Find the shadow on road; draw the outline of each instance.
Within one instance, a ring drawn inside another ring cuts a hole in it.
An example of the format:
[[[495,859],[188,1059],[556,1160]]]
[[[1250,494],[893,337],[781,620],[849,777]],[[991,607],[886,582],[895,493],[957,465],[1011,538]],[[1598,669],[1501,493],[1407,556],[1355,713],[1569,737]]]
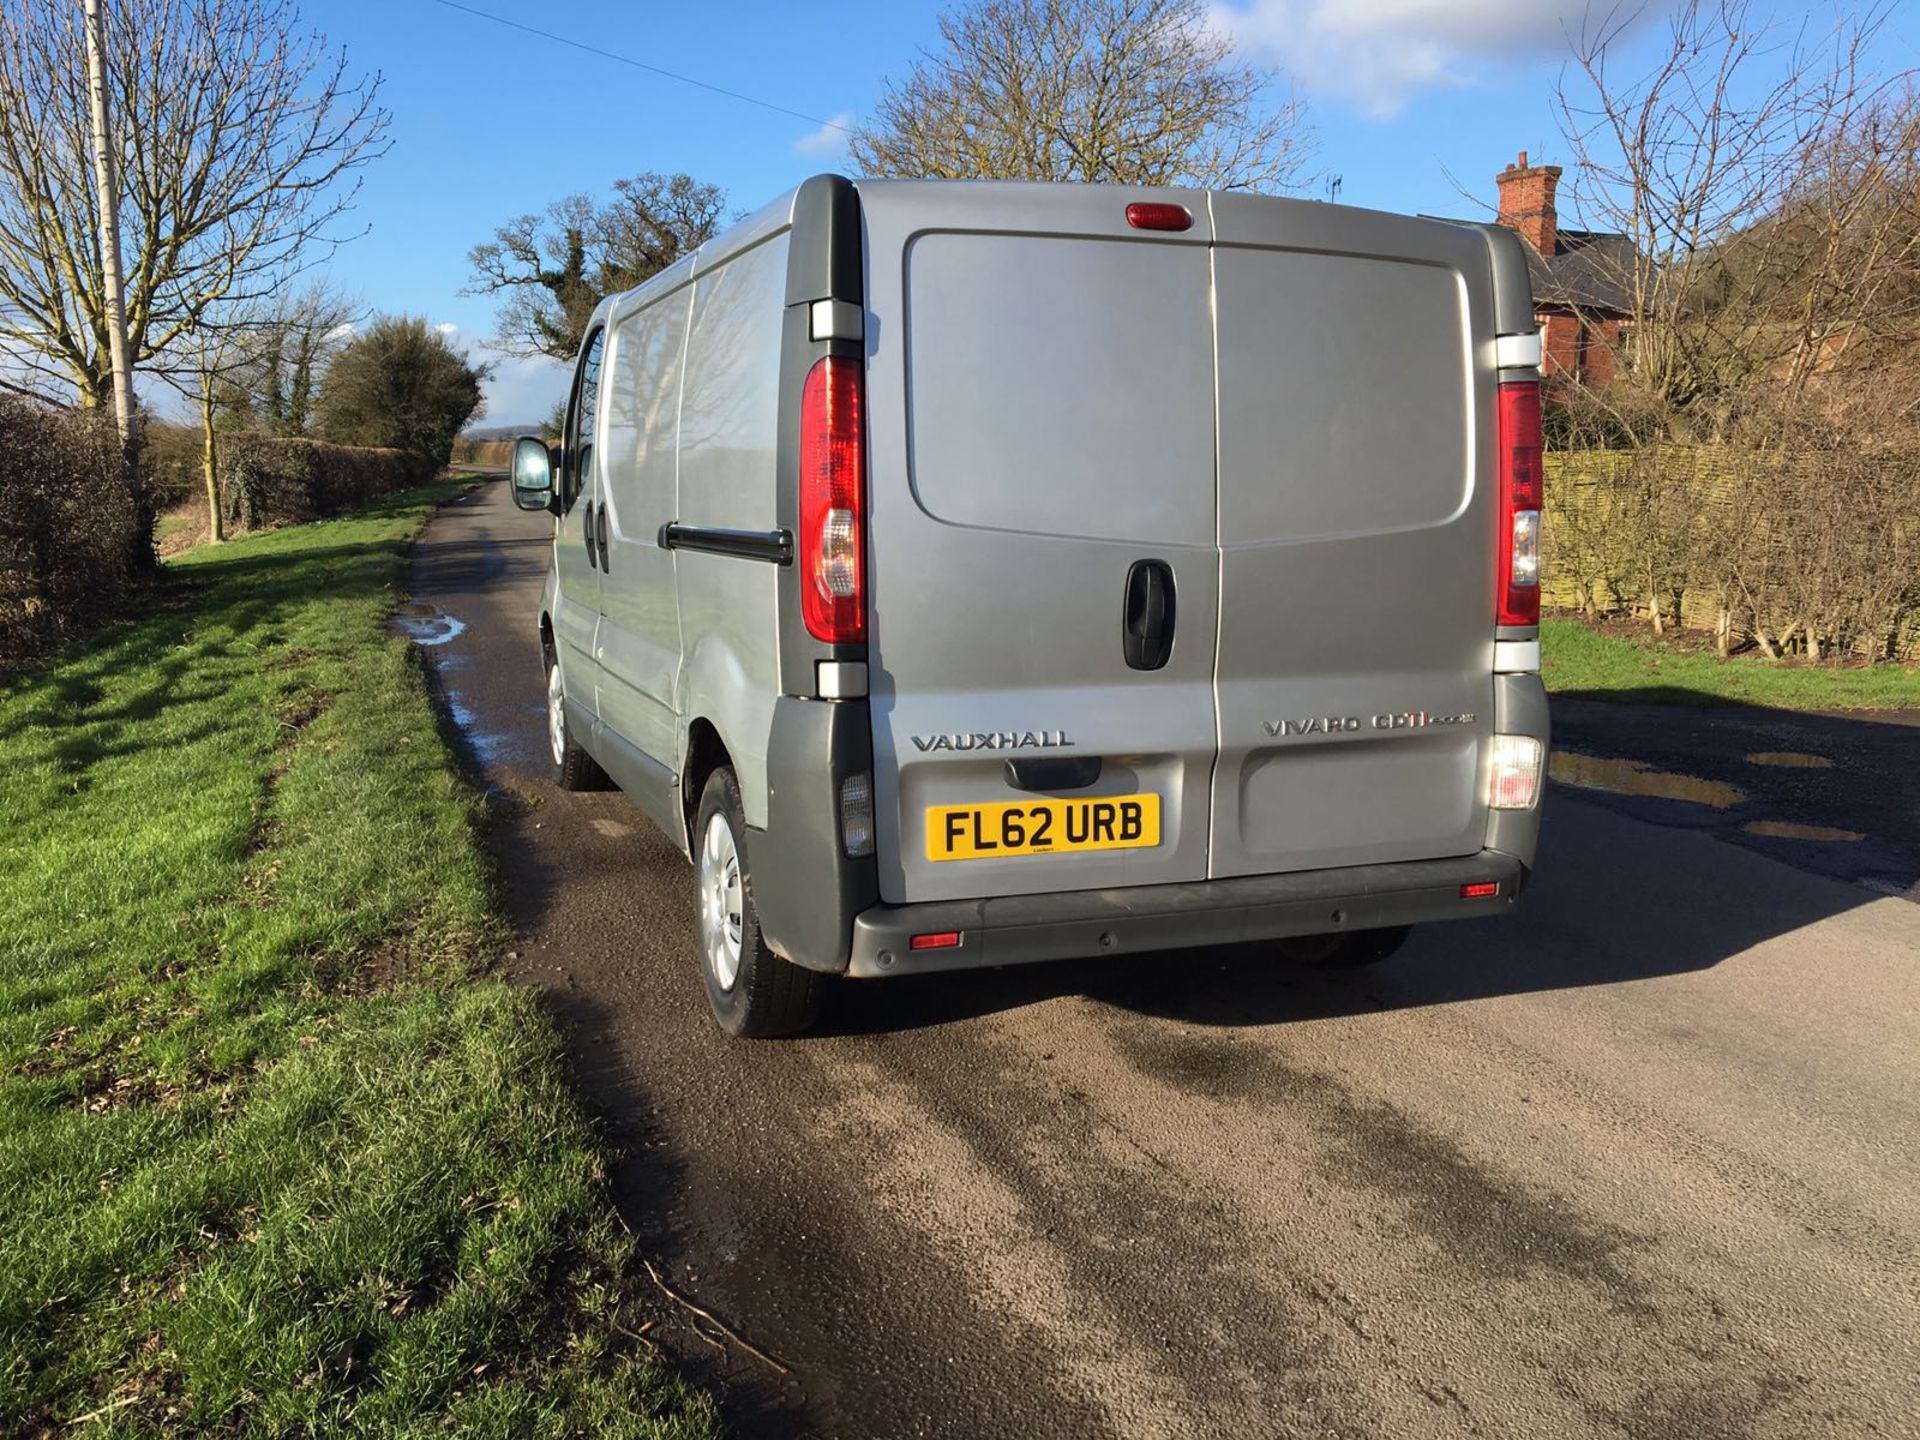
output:
[[[1920,882],[1920,728],[1861,717],[1812,715],[1734,704],[1700,708],[1555,699],[1555,750],[1634,762],[1651,770],[1707,780],[1738,797],[1723,808],[1660,797],[1553,786],[1535,884],[1513,918],[1426,926],[1395,959],[1363,972],[1317,972],[1277,958],[1271,945],[1222,947],[840,985],[824,1034],[908,1031],[1078,993],[1138,1011],[1218,1024],[1277,1023],[1337,1014],[1635,981],[1708,969],[1759,944]],[[454,681],[489,733],[512,735],[519,765],[475,753],[472,723],[448,727],[448,738],[508,807],[530,791],[555,806],[584,803],[545,786],[539,658],[530,625],[551,542],[539,517],[507,516],[508,535],[439,528],[413,556],[413,589],[473,622],[472,638],[436,654],[440,667],[472,667]],[[499,859],[515,924],[528,933],[545,921],[561,887],[587,883],[574,867],[562,875],[543,858],[548,851],[518,820],[496,828],[519,836]],[[685,883],[684,863],[630,806],[617,806],[636,832],[620,861],[658,887]],[[1860,834],[1859,840],[1807,840],[1778,832],[1800,825]],[[658,944],[684,949],[692,968],[692,935],[660,934]],[[1648,822],[1670,832],[1652,844],[1647,829]]]
[[[1676,833],[1649,844],[1645,806],[1613,806],[1555,786],[1534,882],[1514,916],[1422,927],[1394,959],[1364,970],[1320,971],[1283,959],[1270,943],[1208,948],[841,985],[825,1033],[908,1031],[1076,994],[1141,1013],[1215,1025],[1279,1024],[1350,1014],[1572,988],[1614,985],[1705,970],[1767,942],[1881,898],[1872,889],[1754,859],[1709,833]],[[1918,877],[1910,864],[1898,877],[1910,888]]]

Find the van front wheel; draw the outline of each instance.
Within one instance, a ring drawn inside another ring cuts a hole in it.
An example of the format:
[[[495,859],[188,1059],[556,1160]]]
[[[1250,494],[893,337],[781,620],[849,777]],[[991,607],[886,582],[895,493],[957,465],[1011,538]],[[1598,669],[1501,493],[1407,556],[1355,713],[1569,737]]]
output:
[[[753,1037],[792,1035],[809,1027],[818,1013],[823,977],[778,956],[764,943],[755,909],[738,783],[731,768],[721,767],[707,780],[694,831],[700,949],[706,991],[716,1020],[731,1035]]]
[[[606,788],[609,781],[598,764],[571,735],[566,716],[564,684],[558,660],[550,653],[547,658],[547,704],[548,736],[553,764],[553,780],[560,788],[569,791],[582,791]]]

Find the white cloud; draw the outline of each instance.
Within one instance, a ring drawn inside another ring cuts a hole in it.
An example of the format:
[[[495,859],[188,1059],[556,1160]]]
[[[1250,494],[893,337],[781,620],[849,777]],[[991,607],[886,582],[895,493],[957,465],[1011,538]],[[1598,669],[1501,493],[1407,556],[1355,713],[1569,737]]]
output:
[[[799,155],[825,160],[839,159],[846,154],[848,132],[853,126],[856,118],[852,112],[843,111],[833,116],[817,129],[795,140],[791,149]]]
[[[434,327],[437,333],[443,337],[450,340],[459,333],[460,327],[454,322],[441,322]]]
[[[1216,0],[1211,19],[1249,55],[1279,65],[1307,91],[1344,97],[1375,118],[1389,119],[1423,91],[1476,84],[1497,64],[1557,59],[1569,51],[1569,39],[1586,27],[1618,22],[1621,13],[1605,0]],[[1632,20],[1635,27],[1668,8],[1657,0]]]
[[[532,433],[565,395],[572,368],[547,357],[500,357],[494,361],[494,370],[483,386],[485,417],[477,423],[485,425],[523,425]]]

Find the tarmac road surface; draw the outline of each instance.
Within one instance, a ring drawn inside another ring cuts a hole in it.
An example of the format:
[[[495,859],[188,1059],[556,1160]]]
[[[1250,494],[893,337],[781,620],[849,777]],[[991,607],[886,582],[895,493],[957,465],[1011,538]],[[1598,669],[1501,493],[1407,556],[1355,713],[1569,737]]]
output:
[[[569,1028],[582,1084],[621,1153],[614,1179],[626,1218],[674,1285],[789,1369],[701,1339],[689,1314],[663,1302],[655,1334],[749,1436],[1629,1436],[1655,1440],[1920,1434],[1920,906],[1893,896],[1916,878],[1880,854],[1873,889],[1725,841],[1713,826],[1660,823],[1556,785],[1535,885],[1515,918],[1430,927],[1374,971],[1333,975],[1284,965],[1259,946],[843,986],[825,1032],[794,1042],[730,1042],[710,1023],[694,957],[689,868],[619,793],[567,795],[548,784],[535,616],[550,527],[491,484],[440,514],[415,553],[412,612],[467,757],[496,796],[495,845],[522,940],[517,977],[545,991]]]

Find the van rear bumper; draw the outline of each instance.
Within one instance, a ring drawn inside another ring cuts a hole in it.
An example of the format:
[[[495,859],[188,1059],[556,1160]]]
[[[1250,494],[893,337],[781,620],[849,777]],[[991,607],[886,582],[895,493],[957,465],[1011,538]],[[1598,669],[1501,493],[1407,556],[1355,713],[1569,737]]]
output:
[[[1233,943],[1508,913],[1521,897],[1529,871],[1516,856],[1486,849],[1475,856],[1163,885],[893,906],[876,905],[855,916],[848,975],[882,977],[1047,960]],[[913,936],[957,932],[961,943],[949,948],[913,950]],[[1500,888],[1490,897],[1463,899],[1462,886],[1492,882]]]

